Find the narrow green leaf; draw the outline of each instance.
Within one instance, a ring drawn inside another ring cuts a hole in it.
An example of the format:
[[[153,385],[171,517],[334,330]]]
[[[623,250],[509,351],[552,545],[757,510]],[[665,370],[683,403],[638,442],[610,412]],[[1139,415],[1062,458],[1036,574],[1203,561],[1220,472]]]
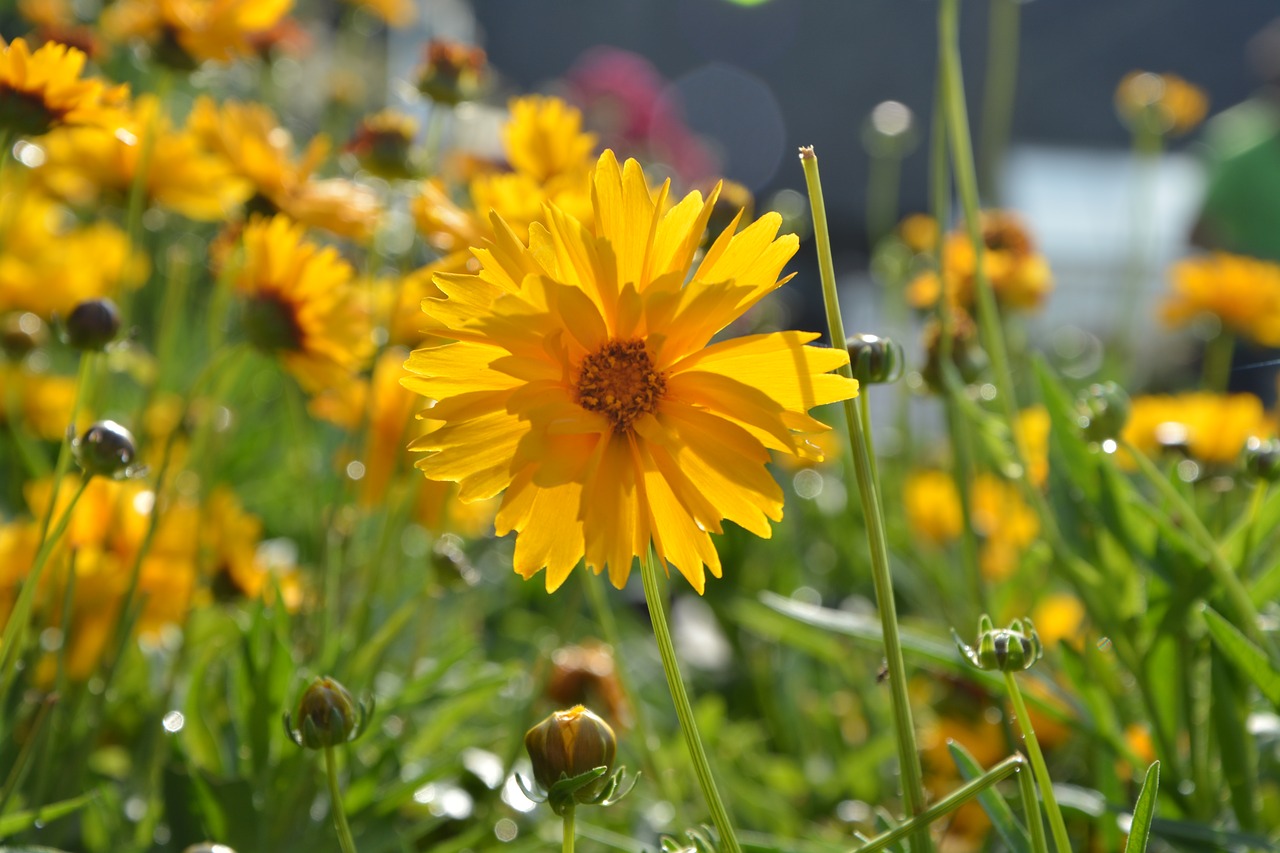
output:
[[[1254,831],[1259,830],[1259,808],[1257,788],[1258,770],[1258,758],[1255,745],[1247,730],[1248,709],[1243,679],[1236,677],[1236,671],[1229,668],[1226,660],[1220,652],[1212,654],[1210,682],[1213,700],[1210,706],[1210,717],[1218,742],[1218,760],[1221,766],[1222,776],[1231,795],[1231,803],[1241,830]]]
[[[48,805],[36,810],[27,810],[11,813],[0,817],[0,837],[6,837],[33,827],[37,821],[43,824],[70,814],[85,806],[97,796],[96,792],[89,792],[77,797]]]
[[[1155,813],[1159,783],[1159,774],[1160,762],[1157,760],[1151,764],[1146,774],[1143,785],[1136,804],[1124,853],[1143,853],[1146,849],[1152,821]]]
[[[994,787],[989,787],[978,794],[978,799],[996,831],[1013,853],[1031,853],[1031,844],[1028,832],[1017,820],[1007,802]],[[967,782],[979,777],[984,773],[984,769],[965,748],[962,744],[950,740],[947,745],[953,760],[963,780]]]
[[[1276,708],[1280,710],[1280,673],[1273,669],[1264,652],[1256,647],[1240,630],[1211,608],[1205,607],[1203,612],[1210,635],[1220,651],[1242,675],[1255,685],[1259,690]]]

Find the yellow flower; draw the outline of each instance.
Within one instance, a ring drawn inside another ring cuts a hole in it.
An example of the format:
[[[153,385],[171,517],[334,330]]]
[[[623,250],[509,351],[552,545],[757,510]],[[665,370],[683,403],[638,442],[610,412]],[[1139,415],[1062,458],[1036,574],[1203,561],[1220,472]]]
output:
[[[154,96],[141,96],[122,119],[120,130],[113,133],[97,129],[65,128],[49,134],[39,143],[45,154],[43,165],[33,171],[38,184],[79,208],[88,208],[104,199],[124,207],[142,164],[143,141],[150,135],[152,139],[144,186],[147,201],[198,221],[220,221],[250,196],[251,188],[248,182],[236,174],[225,158],[204,148],[197,136],[187,130],[174,130]]]
[[[235,173],[251,183],[255,194],[252,204],[259,210],[265,208],[284,214],[309,227],[318,227],[361,242],[368,241],[376,229],[380,214],[376,193],[368,188],[344,179],[316,179],[313,174],[328,155],[329,143],[326,137],[318,136],[312,139],[300,157],[295,154],[291,134],[280,126],[274,114],[265,105],[228,102],[219,107],[211,98],[201,97],[196,101],[187,124],[206,147],[229,161]]]
[[[503,129],[504,150],[514,172],[484,172],[473,177],[469,185],[470,206],[457,205],[438,181],[427,182],[411,206],[419,231],[446,256],[432,266],[433,271],[457,272],[467,268],[472,259],[468,249],[495,238],[488,212],[495,211],[522,240],[527,240],[529,224],[544,221],[544,205],[550,202],[588,227],[593,229],[589,182],[595,136],[581,131],[582,117],[580,111],[556,99],[532,96],[513,100],[510,105],[511,117]]]
[[[939,228],[937,220],[928,214],[915,213],[905,217],[899,224],[898,229],[899,237],[906,246],[916,253],[934,252],[938,236]]]
[[[596,232],[552,206],[547,226],[532,225],[527,248],[497,215],[493,247],[474,251],[483,268],[478,275],[440,274],[435,280],[447,298],[425,301],[424,308],[456,342],[413,352],[407,387],[439,402],[423,413],[429,432],[412,446],[429,454],[417,464],[429,478],[460,482],[460,499],[470,501],[505,493],[496,521],[498,535],[517,531],[514,568],[526,578],[545,568],[547,590],[558,589],[580,559],[623,587],[633,562],[652,543],[663,562],[674,563],[699,593],[705,585],[704,565],[718,578],[722,571],[711,537],[727,519],[763,537],[782,515],[782,492],[766,469],[770,448],[810,456],[817,450],[795,435],[825,430],[806,410],[856,395],[856,383],[828,372],[848,362],[846,352],[804,346],[818,335],[783,331],[710,343],[711,338],[784,282],[777,277],[798,246],[794,235],[776,236],[782,217],[770,212],[738,234],[726,228],[690,276],[690,268],[715,200],[694,192],[664,214],[667,184],[653,198],[638,162],[620,167],[611,151],[604,152],[592,180]]]
[[[938,470],[923,470],[910,473],[904,483],[904,508],[908,525],[916,535],[935,545],[940,545],[956,540],[964,530],[959,494],[951,474]]]
[[[385,109],[362,118],[345,150],[357,156],[362,166],[374,174],[387,179],[397,179],[409,177],[415,168],[411,160],[411,148],[418,131],[418,123],[410,116],[394,109]]]
[[[1116,107],[1123,121],[1133,129],[1163,134],[1181,135],[1186,133],[1202,122],[1208,112],[1208,100],[1204,90],[1173,74],[1156,74],[1151,72],[1133,71],[1123,77],[1115,93]]]
[[[0,410],[0,422],[8,422],[11,415],[17,415],[34,436],[47,440],[61,440],[71,425],[71,415],[76,393],[76,381],[74,377],[58,376],[32,372],[21,367],[6,364],[0,367],[0,400],[3,406]],[[77,432],[91,421],[87,414],[81,411]]]
[[[1003,307],[1030,309],[1041,305],[1052,288],[1052,278],[1046,259],[1037,252],[1030,235],[1016,215],[1002,211],[982,211],[981,228],[984,245],[984,269],[996,298]],[[975,297],[975,254],[967,233],[962,230],[948,234],[943,246],[943,276],[946,292],[954,305],[972,314]],[[927,308],[936,303],[941,291],[937,274],[929,271],[908,284],[908,299],[916,308]]]
[[[83,51],[50,41],[32,53],[21,37],[7,44],[0,37],[0,134],[39,136],[60,125],[92,125],[113,129],[128,96],[127,86],[108,88],[101,80],[81,77],[86,57]]]
[[[482,49],[451,41],[437,39],[428,43],[425,50],[425,63],[418,73],[417,87],[422,93],[437,103],[452,106],[472,99],[480,93],[486,74],[486,54]]]
[[[1049,457],[1050,416],[1044,406],[1035,406],[1023,410],[1019,413],[1015,428],[1026,454],[1027,474],[1032,484],[1039,488],[1044,486],[1047,481],[1049,470]]]
[[[981,474],[975,480],[970,491],[972,531],[982,540],[979,563],[985,577],[996,581],[1008,577],[1016,568],[1027,548],[1039,536],[1039,520],[1032,508],[1025,504],[1015,484],[988,474]],[[965,530],[959,493],[951,476],[942,471],[924,470],[911,473],[904,484],[904,502],[908,524],[914,534],[935,546],[941,546],[958,539]]]
[[[1175,395],[1153,395],[1134,398],[1129,419],[1122,434],[1125,440],[1149,455],[1155,455],[1168,446],[1183,446],[1192,457],[1202,462],[1229,465],[1234,464],[1249,436],[1267,437],[1275,434],[1275,427],[1264,411],[1261,401],[1251,394],[1218,395],[1206,392],[1191,392]],[[1132,464],[1123,453],[1118,457],[1123,464]]]
[[[332,246],[323,248],[305,240],[304,227],[281,215],[268,219],[255,219],[246,226],[243,237],[244,259],[236,277],[236,289],[245,299],[245,328],[250,341],[262,351],[276,355],[304,389],[312,394],[346,384],[374,351],[367,307],[354,283],[354,271]]]
[[[1078,598],[1068,593],[1057,593],[1048,596],[1037,603],[1032,613],[1037,631],[1044,645],[1049,649],[1061,641],[1078,648],[1083,642],[1082,631],[1087,615],[1084,606]]]
[[[399,28],[407,26],[415,21],[417,16],[413,0],[344,0],[349,4],[369,11],[381,19],[390,27]]]
[[[104,33],[113,41],[141,40],[152,44],[159,59],[175,67],[190,68],[203,61],[224,61],[254,54],[255,37],[275,26],[293,5],[293,0],[117,0],[103,12],[101,23]]]
[[[1217,317],[1225,329],[1266,346],[1280,346],[1280,264],[1216,251],[1210,255],[1182,260],[1174,265],[1170,274],[1173,291],[1162,306],[1161,319],[1170,326],[1183,326],[1201,314],[1211,314]]]
[[[134,287],[144,279],[147,267],[145,255],[131,251],[127,237],[122,230],[105,221],[80,225],[71,214],[46,195],[29,188],[22,192],[10,182],[0,184],[0,222],[6,223],[3,241],[0,245],[0,311],[26,310],[48,319],[53,312],[67,313],[78,303],[86,299],[113,295],[123,287]]]
[[[262,526],[260,519],[245,510],[236,496],[228,487],[219,486],[210,495],[202,515],[200,543],[211,559],[206,565],[215,593],[230,593],[272,601],[277,589],[287,609],[292,612],[300,608],[304,595],[301,574],[292,563],[277,565],[265,558],[261,550]]]

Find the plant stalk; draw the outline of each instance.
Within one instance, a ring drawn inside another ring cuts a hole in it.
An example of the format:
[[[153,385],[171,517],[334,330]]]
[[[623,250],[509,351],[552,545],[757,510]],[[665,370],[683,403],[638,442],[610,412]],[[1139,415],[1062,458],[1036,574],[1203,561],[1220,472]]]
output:
[[[1013,704],[1019,726],[1024,736],[1031,765],[1041,793],[1058,853],[1072,853],[1070,843],[1061,812],[1052,788],[1052,780],[1049,774],[1023,698],[1013,673],[1006,671],[1004,675],[1006,686]]]
[[[869,436],[866,432],[855,400],[850,399],[843,402],[863,511],[866,521],[874,587],[883,631],[905,804],[910,815],[915,817],[924,811],[925,797],[900,641],[889,562],[886,536]],[[817,160],[812,148],[802,148],[800,157],[804,170],[812,210],[824,299],[832,346],[841,351],[848,350],[837,294],[828,228]],[[926,825],[917,832],[912,846],[917,853],[925,853],[934,849]],[[847,363],[839,372],[852,379],[851,369]]]
[[[356,847],[348,824],[338,779],[333,746],[328,746],[323,749],[326,768],[327,781],[332,807],[335,827],[343,853],[356,853]]]
[[[721,848],[728,853],[741,853],[741,848],[734,831],[730,817],[716,786],[702,741],[698,732],[694,715],[680,672],[665,612],[665,602],[658,581],[655,555],[651,547],[641,560],[641,572],[646,601],[664,671],[680,724],[681,730],[699,783],[719,834]]]
[[[562,816],[563,820],[563,828],[562,853],[574,853],[575,839],[575,808],[571,803],[565,810]]]

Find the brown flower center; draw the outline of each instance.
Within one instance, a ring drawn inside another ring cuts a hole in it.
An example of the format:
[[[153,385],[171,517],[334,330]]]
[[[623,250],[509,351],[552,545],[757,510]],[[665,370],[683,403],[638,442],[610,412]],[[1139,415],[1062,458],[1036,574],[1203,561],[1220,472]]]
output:
[[[297,316],[295,306],[278,293],[263,291],[247,302],[244,308],[244,326],[249,342],[262,351],[269,353],[279,350],[297,351],[303,349],[304,335]]]
[[[655,368],[642,340],[634,339],[625,341],[612,340],[583,360],[576,385],[578,403],[587,411],[599,412],[610,418],[616,431],[627,431],[634,420],[641,415],[655,411],[659,400],[666,389],[665,376]]]

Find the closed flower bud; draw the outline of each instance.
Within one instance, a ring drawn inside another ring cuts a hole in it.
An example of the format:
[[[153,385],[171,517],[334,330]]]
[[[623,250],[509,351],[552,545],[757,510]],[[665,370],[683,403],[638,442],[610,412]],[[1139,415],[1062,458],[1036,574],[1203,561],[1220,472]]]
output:
[[[533,766],[535,780],[545,789],[550,790],[561,778],[571,778],[601,767],[612,769],[616,755],[616,737],[611,727],[601,718],[583,706],[579,705],[567,710],[554,713],[525,734],[525,744]],[[591,802],[607,783],[607,771],[603,777],[573,793],[578,802]]]
[[[0,323],[0,343],[6,356],[15,361],[20,360],[30,352],[43,344],[46,338],[46,331],[44,323],[38,315],[30,312],[10,313]]]
[[[976,649],[963,643],[953,629],[952,634],[958,648],[969,662],[980,669],[1010,672],[1028,669],[1043,656],[1043,645],[1030,619],[1016,620],[1006,629],[995,629],[989,616],[985,615],[980,618],[978,644]]]
[[[486,66],[486,55],[482,49],[444,40],[437,40],[429,43],[426,50],[426,63],[420,72],[417,85],[419,90],[436,103],[452,106],[475,98],[479,93],[483,82]]]
[[[902,375],[904,360],[902,347],[891,339],[869,334],[860,334],[852,337],[848,343],[848,350],[853,377],[861,384],[886,384],[895,382]]]
[[[298,746],[317,750],[327,748],[353,740],[362,733],[367,722],[368,712],[363,704],[358,704],[349,691],[336,680],[326,676],[316,678],[301,696],[296,713],[296,720],[285,714],[286,731]]]
[[[105,348],[119,333],[121,322],[119,310],[112,300],[104,298],[86,300],[76,305],[65,321],[66,340],[74,349],[99,351]]]
[[[93,424],[77,439],[72,442],[72,450],[78,465],[86,474],[118,479],[130,476],[135,473],[136,446],[131,431],[112,420],[103,420]]]
[[[1274,482],[1280,478],[1280,445],[1274,440],[1265,440],[1255,437],[1250,437],[1246,443],[1243,453],[1243,466],[1246,472],[1254,478],[1268,482]]]
[[[1130,400],[1126,392],[1115,383],[1109,382],[1091,385],[1078,400],[1077,405],[1078,412],[1077,421],[1086,439],[1097,442],[1118,438],[1128,420],[1130,412]]]

